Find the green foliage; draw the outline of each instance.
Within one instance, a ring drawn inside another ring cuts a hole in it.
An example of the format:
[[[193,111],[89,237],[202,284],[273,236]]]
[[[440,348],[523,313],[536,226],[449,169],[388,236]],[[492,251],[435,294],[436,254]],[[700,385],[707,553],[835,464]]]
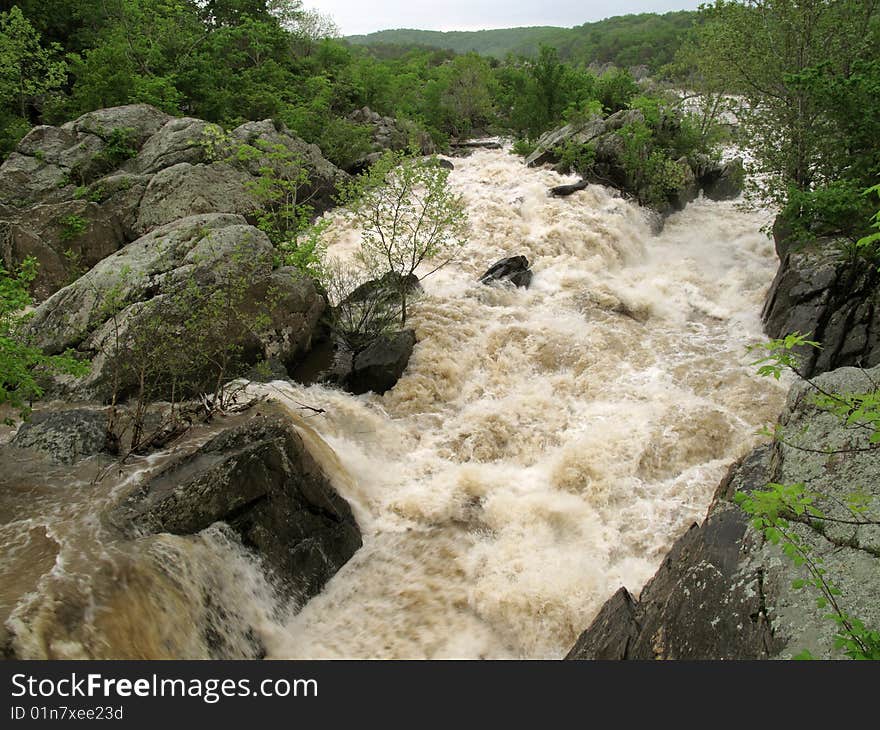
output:
[[[634,79],[627,71],[616,69],[605,73],[597,80],[595,94],[607,113],[612,113],[627,108],[632,100],[639,92],[639,88]]]
[[[57,374],[81,375],[88,371],[88,363],[80,362],[71,351],[61,355],[48,356],[30,342],[26,327],[28,317],[24,312],[31,303],[29,287],[36,275],[36,261],[29,257],[17,272],[9,272],[0,265],[0,406],[12,407],[20,418],[25,418],[29,412],[31,403],[43,396],[43,386],[40,382],[47,376]],[[12,418],[4,417],[5,423],[11,423]]]
[[[437,164],[434,158],[425,159],[400,153],[387,152],[366,172],[350,181],[342,190],[340,201],[350,207],[356,222],[362,230],[360,257],[366,271],[376,278],[394,274],[401,303],[401,325],[406,323],[409,280],[424,263],[434,267],[421,277],[429,275],[448,263],[465,243],[467,218],[463,199],[450,190],[447,183],[449,171]]]
[[[782,374],[787,371],[799,372],[800,357],[795,348],[813,347],[820,348],[820,343],[807,339],[808,335],[804,335],[798,332],[789,334],[785,337],[754,345],[749,347],[749,352],[759,352],[763,356],[750,364],[760,366],[757,373],[763,377],[769,376],[779,380]]]
[[[860,238],[856,243],[856,247],[860,255],[864,256],[872,261],[876,261],[880,256],[880,209],[871,217],[871,226],[875,231]],[[864,196],[868,197],[874,195],[880,198],[880,183],[864,191]]]
[[[0,105],[8,111],[15,110],[21,119],[29,119],[29,105],[42,95],[61,86],[65,79],[66,65],[60,58],[60,48],[55,43],[44,47],[40,34],[31,24],[17,5],[13,5],[8,12],[0,13]]]
[[[638,191],[639,202],[645,205],[661,208],[669,201],[672,195],[682,187],[685,182],[685,170],[662,149],[657,147],[656,134],[648,124],[636,121],[627,124],[622,127],[619,134],[623,141],[623,150],[622,161],[629,180],[629,186]]]
[[[831,609],[826,617],[837,625],[838,633],[835,639],[835,647],[841,649],[851,659],[872,660],[880,659],[880,632],[869,630],[861,620],[849,614],[841,605],[841,592],[830,579],[823,560],[792,527],[792,522],[820,522],[829,518],[817,505],[823,495],[806,490],[805,484],[789,485],[770,483],[764,489],[747,492],[737,492],[734,498],[736,502],[751,518],[751,525],[762,534],[769,543],[779,546],[796,567],[804,568],[806,577],[793,581],[792,587],[797,590],[809,587],[817,593],[816,604],[820,610]],[[864,513],[864,495],[854,495],[848,502],[857,506],[850,512],[855,524],[874,524],[868,520],[859,520]],[[803,653],[796,658],[813,658],[807,653]]]
[[[868,239],[863,245],[861,241],[869,232],[870,220],[873,209],[869,199],[871,193],[863,190],[863,185],[856,180],[840,179],[819,188],[804,191],[793,188],[789,190],[786,204],[780,213],[791,229],[791,238],[799,243],[808,243],[819,237],[826,236],[838,238],[845,253],[850,257],[863,256],[868,259],[874,258],[876,252]]]
[[[655,72],[672,60],[686,32],[698,18],[695,12],[682,11],[663,14],[637,14],[620,16],[571,28],[534,27],[473,31],[456,31],[386,30],[364,36],[352,36],[346,39],[353,43],[368,45],[377,52],[393,47],[430,47],[448,49],[460,53],[475,51],[483,55],[503,59],[509,56],[537,57],[542,44],[559,48],[561,59],[575,65],[587,65],[594,62],[602,64],[611,63],[624,67],[644,64]]]
[[[62,227],[60,233],[60,239],[64,242],[72,241],[82,235],[88,229],[88,221],[79,215],[73,214],[63,217],[60,222]]]
[[[577,144],[574,140],[568,140],[560,149],[560,165],[583,176],[587,176],[593,168],[596,159],[594,146],[588,145]]]
[[[696,67],[695,84],[711,92],[725,91],[743,96],[746,102],[737,111],[744,138],[748,140],[754,157],[751,194],[783,206],[790,202],[798,209],[804,200],[791,198],[794,191],[808,193],[847,180],[860,189],[874,183],[880,167],[880,109],[877,92],[880,88],[880,5],[854,0],[792,2],[788,0],[721,0],[702,9],[703,22],[695,27],[695,44],[689,58]],[[837,200],[838,188],[827,201]],[[837,210],[826,211],[833,221]]]
[[[770,483],[762,490],[735,494],[735,500],[752,519],[752,524],[772,544],[780,546],[787,557],[797,566],[805,569],[807,578],[794,580],[793,589],[809,587],[817,592],[817,608],[832,610],[825,617],[837,624],[838,630],[834,645],[852,659],[880,659],[880,632],[868,629],[861,620],[849,614],[840,604],[841,592],[829,578],[821,556],[817,555],[792,527],[791,522],[800,522],[810,525],[820,524],[827,521],[853,525],[879,525],[880,521],[870,517],[871,496],[858,491],[849,494],[842,500],[837,500],[837,507],[844,510],[843,517],[827,515],[820,504],[827,499],[825,495],[808,489],[805,484],[784,484]],[[871,448],[880,443],[880,390],[863,393],[831,393],[805,378],[814,391],[813,402],[816,407],[834,415],[847,427],[866,430]],[[799,376],[799,359],[794,348],[821,347],[798,332],[748,349],[767,352],[752,365],[759,365],[758,375],[780,378],[783,371],[790,371]],[[786,444],[778,428],[773,436]],[[795,658],[811,659],[809,652],[804,652]],[[828,449],[829,454],[835,453],[835,449]]]

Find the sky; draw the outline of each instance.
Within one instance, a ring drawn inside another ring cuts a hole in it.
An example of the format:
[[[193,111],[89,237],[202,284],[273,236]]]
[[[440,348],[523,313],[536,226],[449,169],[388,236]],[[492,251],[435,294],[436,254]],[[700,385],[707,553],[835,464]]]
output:
[[[619,0],[610,3],[605,0],[477,0],[307,0],[304,4],[331,16],[344,35],[364,34],[383,29],[410,28],[429,30],[469,30],[544,25],[569,27],[613,16],[643,12],[665,12],[673,10],[694,9],[706,0]]]

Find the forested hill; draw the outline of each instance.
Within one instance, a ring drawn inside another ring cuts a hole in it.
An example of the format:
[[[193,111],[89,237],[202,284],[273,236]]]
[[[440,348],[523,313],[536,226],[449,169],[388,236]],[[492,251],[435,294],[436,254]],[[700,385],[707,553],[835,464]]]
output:
[[[429,46],[464,53],[474,51],[483,55],[502,58],[508,55],[536,56],[541,44],[557,47],[561,59],[572,62],[611,62],[621,66],[646,65],[655,69],[671,61],[685,33],[694,23],[698,12],[680,11],[663,14],[640,14],[615,17],[571,28],[542,26],[475,31],[427,31],[407,29],[388,30],[346,38],[349,42],[361,45]]]

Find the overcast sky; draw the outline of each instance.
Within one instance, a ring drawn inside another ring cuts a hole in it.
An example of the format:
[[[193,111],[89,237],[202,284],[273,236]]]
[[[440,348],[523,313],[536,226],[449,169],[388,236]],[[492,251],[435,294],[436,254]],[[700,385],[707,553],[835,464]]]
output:
[[[694,9],[705,0],[620,0],[610,3],[605,0],[417,0],[306,0],[304,5],[314,7],[332,17],[344,35],[362,34],[384,29],[401,28],[413,28],[431,30],[475,30],[489,28],[547,25],[569,27],[617,15],[644,12],[664,12],[672,10]]]

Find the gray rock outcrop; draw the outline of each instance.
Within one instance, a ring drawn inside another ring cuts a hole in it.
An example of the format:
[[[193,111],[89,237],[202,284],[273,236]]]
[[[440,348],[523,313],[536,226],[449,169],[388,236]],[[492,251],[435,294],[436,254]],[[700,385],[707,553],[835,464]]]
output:
[[[781,338],[793,332],[805,334],[822,345],[821,349],[806,347],[798,349],[801,373],[807,377],[848,365],[871,367],[880,363],[880,277],[876,268],[843,256],[838,242],[832,239],[819,239],[804,247],[787,243],[781,248],[783,255],[777,274],[767,295],[762,315],[765,331],[771,338]]]
[[[118,395],[126,393],[133,384],[120,378],[114,354],[128,333],[159,316],[162,321],[161,332],[173,332],[176,325],[169,306],[192,286],[201,291],[210,291],[212,287],[232,286],[237,310],[234,320],[251,321],[252,327],[232,325],[219,335],[238,347],[249,362],[274,359],[291,366],[308,348],[326,304],[312,281],[291,267],[273,269],[274,250],[265,234],[247,223],[242,216],[216,213],[184,218],[152,231],[100,262],[77,281],[59,291],[36,308],[29,323],[34,342],[50,355],[74,348],[92,359],[91,372],[83,378],[61,377],[55,382],[56,394],[69,398],[107,400],[116,386]]]
[[[13,269],[29,256],[37,258],[38,272],[33,290],[36,300],[43,300],[115,251],[144,234],[180,218],[199,213],[233,213],[246,216],[253,224],[257,211],[267,203],[254,194],[254,185],[270,156],[278,174],[296,180],[303,169],[309,179],[300,183],[297,198],[317,215],[333,206],[336,187],[346,176],[322,156],[318,147],[304,143],[285,127],[266,121],[245,123],[230,133],[226,144],[217,143],[204,120],[172,117],[150,106],[138,104],[93,111],[60,127],[42,126],[32,129],[0,168],[0,257],[7,268]],[[266,154],[235,155],[240,144]],[[288,162],[281,163],[278,150],[287,150]]]

